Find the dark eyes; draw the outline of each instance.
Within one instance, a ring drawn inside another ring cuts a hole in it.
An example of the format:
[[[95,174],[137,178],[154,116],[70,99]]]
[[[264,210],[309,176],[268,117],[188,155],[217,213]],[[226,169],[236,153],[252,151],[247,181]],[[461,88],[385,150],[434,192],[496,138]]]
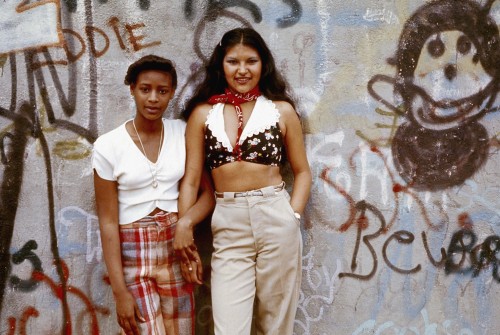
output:
[[[441,39],[439,35],[437,35],[435,39],[429,42],[427,46],[428,52],[433,58],[438,58],[444,54],[445,48],[444,44]]]
[[[427,46],[428,53],[434,58],[439,58],[444,54],[445,50],[445,46],[439,35],[437,35],[436,38],[429,42]],[[467,54],[471,51],[472,47],[472,43],[470,39],[465,35],[463,35],[458,38],[456,45],[457,52],[463,55]]]
[[[142,93],[148,93],[152,90],[151,89],[147,87],[144,87],[140,88],[140,90]],[[162,89],[158,91],[160,94],[164,95],[169,93],[169,91],[165,89]]]
[[[237,64],[238,64],[238,61],[233,59],[226,60],[226,62],[230,64],[232,65]],[[250,59],[246,61],[249,64],[254,64],[258,62],[260,60],[256,59]]]
[[[464,35],[460,36],[457,42],[457,51],[463,55],[467,54],[471,50],[472,44],[470,40],[467,36]]]

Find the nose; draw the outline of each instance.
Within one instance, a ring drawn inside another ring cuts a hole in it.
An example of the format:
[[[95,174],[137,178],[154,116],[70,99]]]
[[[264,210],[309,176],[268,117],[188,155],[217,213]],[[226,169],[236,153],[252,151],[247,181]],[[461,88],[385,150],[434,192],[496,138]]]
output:
[[[157,94],[156,90],[151,90],[151,91],[148,98],[149,98],[150,101],[158,101],[158,92]]]
[[[457,73],[457,69],[456,64],[448,64],[444,69],[444,74],[446,78],[450,81],[451,81],[456,77]]]
[[[238,73],[243,74],[245,74],[247,72],[247,68],[245,63],[240,63],[238,69]]]

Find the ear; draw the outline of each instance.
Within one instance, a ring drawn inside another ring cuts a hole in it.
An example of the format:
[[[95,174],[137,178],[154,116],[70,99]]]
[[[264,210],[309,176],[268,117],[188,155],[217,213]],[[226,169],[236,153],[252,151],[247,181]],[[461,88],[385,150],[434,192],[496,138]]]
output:
[[[134,84],[130,84],[130,94],[133,95],[133,91],[134,91],[136,85]]]

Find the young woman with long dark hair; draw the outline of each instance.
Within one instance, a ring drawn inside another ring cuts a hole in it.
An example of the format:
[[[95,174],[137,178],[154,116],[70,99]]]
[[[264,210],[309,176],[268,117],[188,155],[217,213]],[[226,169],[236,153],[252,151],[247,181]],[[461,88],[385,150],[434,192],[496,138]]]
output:
[[[238,28],[227,32],[215,48],[206,68],[205,77],[186,106],[184,116],[187,120],[187,156],[186,173],[181,187],[180,208],[190,208],[196,200],[192,192],[198,188],[204,167],[210,171],[216,190],[216,206],[212,218],[213,245],[211,286],[215,334],[250,334],[255,304],[255,325],[258,334],[292,334],[301,280],[301,264],[302,242],[300,228],[300,216],[306,206],[311,186],[311,174],[305,151],[301,124],[283,78],[277,71],[273,56],[263,39],[254,29]],[[286,156],[294,176],[291,196],[287,193],[280,169]]]

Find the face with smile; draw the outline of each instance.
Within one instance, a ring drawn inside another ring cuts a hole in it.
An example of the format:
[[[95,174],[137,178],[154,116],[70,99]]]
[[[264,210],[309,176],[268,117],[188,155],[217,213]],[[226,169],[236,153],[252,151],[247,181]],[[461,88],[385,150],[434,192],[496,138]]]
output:
[[[246,93],[257,86],[261,77],[262,67],[262,62],[259,53],[254,49],[248,46],[241,44],[237,44],[227,50],[223,60],[223,68],[226,81],[230,90],[240,93]]]
[[[175,92],[175,88],[172,87],[172,79],[170,74],[162,71],[154,70],[148,70],[142,72],[139,74],[135,83],[130,85],[130,90],[136,104],[137,112],[136,116],[148,120],[153,121],[161,118]]]

